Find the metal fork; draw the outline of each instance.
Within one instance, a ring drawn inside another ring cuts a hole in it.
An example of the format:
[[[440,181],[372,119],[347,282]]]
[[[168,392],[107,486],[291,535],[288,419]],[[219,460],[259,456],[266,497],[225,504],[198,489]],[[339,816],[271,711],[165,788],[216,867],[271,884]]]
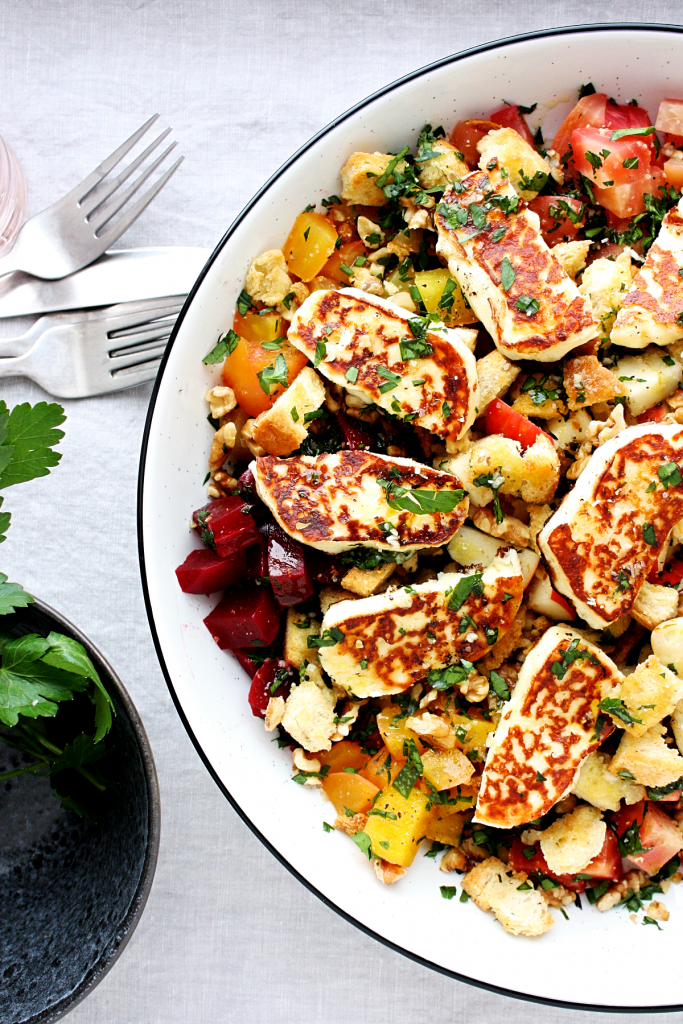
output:
[[[120,304],[83,314],[75,322],[73,313],[52,314],[41,318],[20,338],[0,342],[0,352],[31,345],[21,356],[0,358],[0,377],[24,376],[32,379],[52,395],[62,398],[83,398],[129,388],[153,379],[156,374],[176,318],[185,299],[184,295]]]
[[[109,223],[178,144],[174,141],[126,188],[114,196],[118,189],[144,162],[170,133],[170,127],[163,132],[119,174],[105,182],[106,177],[158,119],[159,115],[155,114],[78,185],[58,201],[26,222],[21,229],[12,250],[0,260],[0,276],[18,270],[46,279],[62,278],[88,265],[105,252],[131,225],[158,194],[183,161],[183,155],[114,223]],[[112,203],[104,205],[113,196]]]

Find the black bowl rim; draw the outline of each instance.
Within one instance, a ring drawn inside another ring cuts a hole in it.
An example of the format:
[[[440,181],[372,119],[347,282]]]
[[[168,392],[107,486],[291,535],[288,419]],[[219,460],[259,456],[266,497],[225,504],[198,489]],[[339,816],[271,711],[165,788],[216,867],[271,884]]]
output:
[[[375,100],[399,87],[436,69],[474,55],[501,48],[515,43],[555,36],[611,31],[631,31],[682,34],[683,26],[664,23],[641,24],[628,22],[602,23],[555,27],[513,35],[478,45],[440,59],[418,69],[377,90],[334,119],[291,155],[260,188],[233,221],[216,246],[189,293],[175,324],[158,372],[150,400],[142,441],[138,483],[138,552],[143,592],[150,628],[161,668],[176,709],[197,752],[216,784],[246,825],[280,863],[300,882],[334,912],[366,934],[396,952],[421,965],[453,979],[494,993],[538,1004],[586,1011],[641,1014],[683,1011],[683,1003],[649,1007],[637,1006],[615,1006],[553,999],[516,991],[478,980],[448,969],[406,949],[376,932],[340,908],[294,868],[287,860],[264,836],[249,818],[221,780],[194,733],[176,693],[159,640],[149,593],[144,545],[143,512],[146,460],[156,402],[166,366],[182,322],[204,278],[233,233],[258,201],[292,164],[305,152],[338,125]]]
[[[148,796],[148,836],[144,862],[139,882],[126,914],[116,931],[121,937],[113,953],[108,957],[101,957],[72,992],[26,1020],[24,1024],[52,1024],[61,1019],[86,997],[110,970],[125,948],[142,916],[152,885],[158,857],[160,833],[160,796],[157,774],[150,743],[136,707],[119,677],[97,646],[67,618],[46,603],[36,598],[34,603],[28,608],[36,608],[54,621],[63,631],[79,641],[94,658],[103,666],[130,723],[136,739],[142,760]]]

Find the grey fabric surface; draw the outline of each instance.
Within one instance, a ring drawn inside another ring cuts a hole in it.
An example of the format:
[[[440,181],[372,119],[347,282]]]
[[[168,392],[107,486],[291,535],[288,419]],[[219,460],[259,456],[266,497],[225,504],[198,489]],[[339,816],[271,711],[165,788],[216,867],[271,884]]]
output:
[[[96,400],[69,402],[62,463],[52,476],[7,492],[5,507],[13,511],[13,526],[1,552],[0,568],[72,618],[110,657],[140,710],[154,749],[162,792],[162,843],[155,884],[143,920],[119,962],[92,995],[68,1017],[75,1024],[155,1024],[298,1021],[478,1022],[515,1024],[531,1020],[557,1024],[588,1019],[588,1014],[519,1002],[457,983],[416,965],[357,931],[312,896],[262,847],[219,792],[193,748],[172,705],[156,659],[143,606],[137,561],[135,506],[138,457],[150,387]],[[376,88],[432,60],[483,41],[551,25],[621,20],[666,22],[680,20],[680,1],[568,0],[554,7],[541,0],[497,0],[475,4],[461,0],[346,0],[342,3],[302,0],[3,0],[1,6],[0,131],[14,147],[26,171],[31,214],[62,194],[155,109],[175,127],[188,159],[163,195],[125,238],[125,245],[188,244],[212,246],[254,191],[298,146],[333,117]],[[27,382],[2,383],[1,395],[9,403],[46,397]],[[520,940],[519,975],[533,969],[533,950]]]

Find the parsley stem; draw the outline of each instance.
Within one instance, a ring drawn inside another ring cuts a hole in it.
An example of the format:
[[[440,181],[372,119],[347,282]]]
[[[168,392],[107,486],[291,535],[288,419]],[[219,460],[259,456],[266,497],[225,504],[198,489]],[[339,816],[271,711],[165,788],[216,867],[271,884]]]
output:
[[[37,762],[31,765],[23,766],[15,770],[0,774],[0,781],[8,780],[26,774],[38,774],[36,769],[43,769],[48,766],[48,760]]]

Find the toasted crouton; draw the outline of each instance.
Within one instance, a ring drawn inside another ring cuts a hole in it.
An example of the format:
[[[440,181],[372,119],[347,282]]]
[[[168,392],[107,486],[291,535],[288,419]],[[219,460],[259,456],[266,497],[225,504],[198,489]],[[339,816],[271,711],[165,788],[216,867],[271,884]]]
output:
[[[554,419],[564,415],[567,411],[567,407],[561,396],[561,378],[541,372],[526,375],[515,383],[510,396],[514,398],[512,407],[523,416],[546,419]],[[547,397],[549,394],[557,396],[555,398]]]
[[[629,253],[624,251],[614,260],[602,258],[594,260],[584,271],[579,292],[590,300],[594,317],[599,324],[601,336],[608,337],[624,298],[630,290],[634,274]]]
[[[373,862],[376,875],[379,880],[385,884],[393,884],[405,875],[405,869],[397,865],[390,863],[379,858],[375,858]]]
[[[355,595],[350,593],[339,586],[327,585],[322,588],[319,595],[321,613],[324,617],[329,608],[343,600],[350,600],[355,599]]]
[[[245,289],[253,300],[262,302],[270,307],[280,304],[292,288],[292,281],[288,274],[284,254],[279,250],[274,249],[265,252],[254,258],[246,277]]]
[[[499,168],[504,169],[511,185],[523,200],[528,201],[536,197],[550,174],[550,167],[546,160],[522,138],[521,134],[510,128],[501,128],[490,132],[477,143],[477,148],[481,155],[478,168],[485,171],[493,160],[497,161]],[[535,189],[527,187],[534,180]]]
[[[580,804],[574,811],[559,818],[550,826],[541,833],[540,843],[541,849],[550,870],[555,874],[575,874],[585,868],[602,849],[606,833],[606,825],[602,818],[602,813],[597,807]]]
[[[644,662],[638,665],[633,673],[625,677],[615,689],[615,695],[623,701],[628,711],[636,721],[631,725],[615,718],[619,726],[634,736],[642,736],[654,725],[660,722],[672,713],[679,700],[683,699],[683,681],[662,664],[656,656],[652,655]]]
[[[635,781],[645,786],[658,787],[670,784],[683,776],[683,758],[675,748],[667,745],[664,739],[665,728],[661,725],[655,725],[642,736],[636,738],[625,732],[610,765],[610,772],[617,775],[619,771],[629,771]]]
[[[522,872],[514,872],[496,857],[489,857],[478,864],[466,874],[462,882],[463,889],[481,910],[493,912],[506,931],[514,935],[538,936],[544,933],[553,925],[553,919],[541,894],[532,888],[519,890],[526,881],[527,875]]]
[[[645,798],[645,791],[643,786],[620,777],[609,771],[610,758],[608,754],[593,750],[583,761],[578,779],[572,791],[574,795],[602,811],[618,811],[622,798],[628,806]]]
[[[396,563],[389,562],[372,569],[360,569],[356,567],[351,568],[341,580],[341,587],[360,597],[367,597],[375,593],[380,586],[391,576],[396,567]]]
[[[480,396],[478,409],[480,417],[484,413],[493,399],[499,397],[505,393],[516,379],[520,371],[520,366],[506,359],[498,350],[494,350],[475,362],[480,390]]]
[[[306,415],[318,409],[325,401],[325,389],[319,377],[311,367],[305,367],[286,390],[277,398],[272,407],[258,416],[254,422],[252,430],[254,441],[258,444],[269,454],[279,456],[286,456],[299,447],[308,434],[308,427],[305,421]]]
[[[569,409],[573,411],[583,407],[613,400],[617,396],[623,394],[623,388],[615,374],[601,364],[596,356],[586,355],[567,359],[564,365],[564,385],[567,395]]]
[[[306,666],[304,675],[299,685],[293,686],[286,701],[282,724],[287,733],[307,751],[314,752],[331,749],[331,737],[335,730],[334,714],[335,700],[333,692],[325,685],[319,667],[310,661]]]
[[[439,468],[456,475],[468,493],[474,505],[482,507],[493,501],[493,489],[473,482],[479,477],[503,478],[498,493],[520,496],[525,502],[542,505],[552,500],[559,482],[559,459],[551,441],[544,435],[540,435],[534,443],[522,453],[520,444],[501,435],[490,435],[474,443],[467,451],[446,460],[439,460]]]
[[[679,752],[683,750],[683,699],[677,705],[671,717],[671,725]]]
[[[301,612],[294,608],[289,608],[287,612],[283,655],[285,660],[296,669],[300,669],[304,662],[315,660],[316,655],[314,650],[308,647],[308,636],[320,636],[320,623],[312,618],[307,614]]]
[[[640,588],[631,611],[634,618],[649,630],[654,630],[659,624],[677,616],[678,606],[678,593],[674,588],[653,584],[645,581]]]
[[[349,204],[372,206],[383,206],[388,204],[388,200],[382,191],[375,184],[375,178],[379,177],[386,169],[392,158],[390,154],[357,152],[351,155],[341,170],[342,189],[341,196]]]
[[[579,241],[560,242],[552,248],[552,253],[554,257],[562,266],[565,271],[570,277],[575,278],[582,269],[584,269],[586,262],[586,257],[591,245],[591,240]]]
[[[444,139],[438,139],[429,148],[438,155],[421,163],[419,174],[420,182],[424,189],[437,188],[444,189],[453,182],[459,180],[469,173],[469,168],[456,148]]]
[[[683,617],[678,616],[666,621],[653,630],[650,641],[654,653],[662,663],[683,679]],[[683,539],[679,540],[676,536],[681,524],[677,524],[673,532],[673,539],[681,543]]]

